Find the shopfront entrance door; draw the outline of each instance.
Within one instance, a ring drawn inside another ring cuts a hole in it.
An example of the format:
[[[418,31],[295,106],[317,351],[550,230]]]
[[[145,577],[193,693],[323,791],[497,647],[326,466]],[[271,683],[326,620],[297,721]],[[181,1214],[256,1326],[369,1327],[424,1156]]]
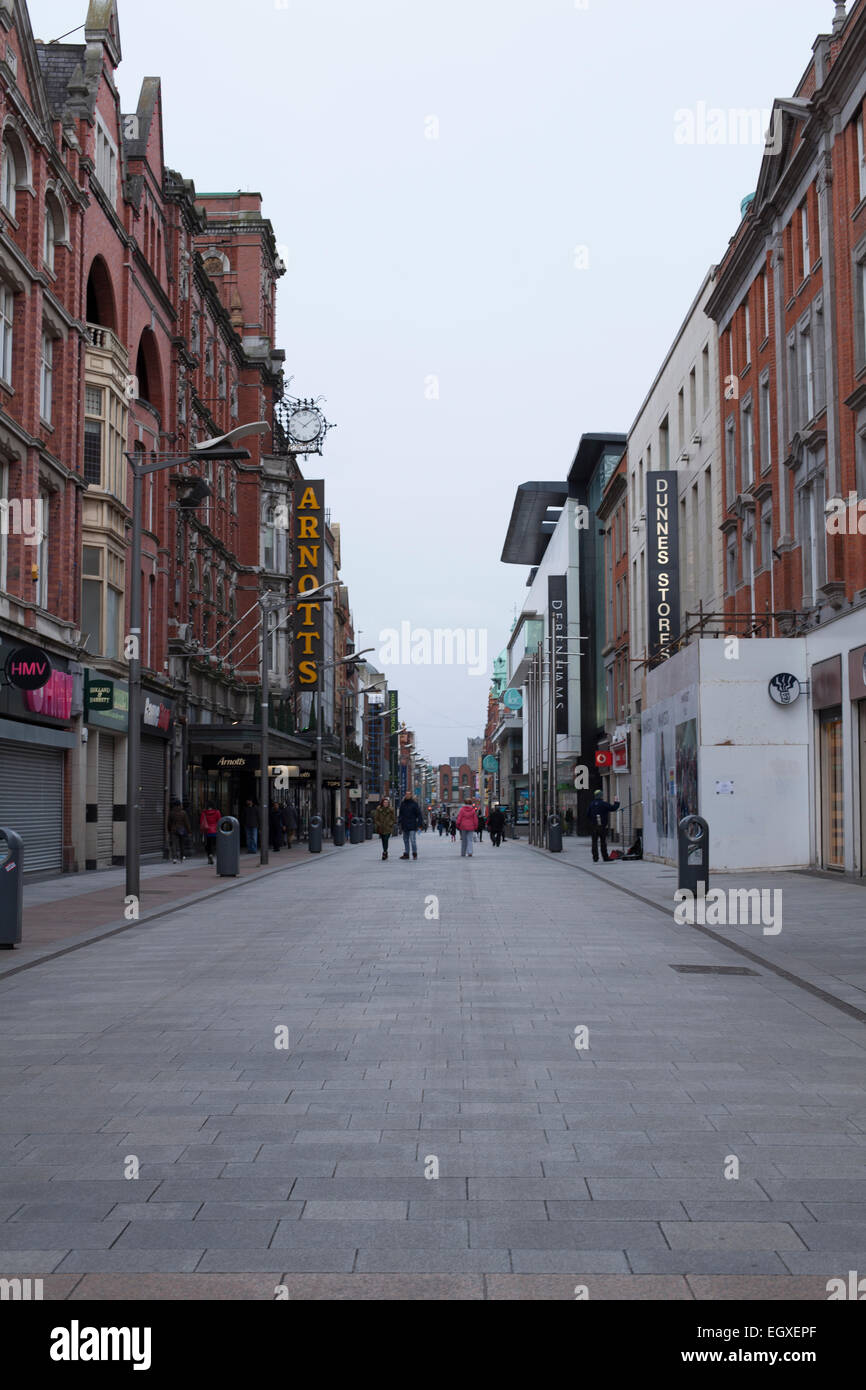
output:
[[[843,742],[841,710],[829,710],[822,713],[821,720],[821,801],[822,863],[825,868],[844,869],[844,811],[843,788]]]

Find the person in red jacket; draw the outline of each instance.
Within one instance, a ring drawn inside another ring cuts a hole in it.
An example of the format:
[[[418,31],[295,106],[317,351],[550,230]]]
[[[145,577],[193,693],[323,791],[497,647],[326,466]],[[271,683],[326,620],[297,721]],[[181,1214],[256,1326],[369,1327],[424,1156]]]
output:
[[[471,803],[461,806],[457,816],[456,824],[461,836],[461,857],[472,857],[473,851],[473,838],[478,826],[478,816],[475,808]]]
[[[202,812],[200,818],[200,828],[205,836],[208,859],[208,864],[212,864],[218,826],[221,818],[221,813],[212,800]]]

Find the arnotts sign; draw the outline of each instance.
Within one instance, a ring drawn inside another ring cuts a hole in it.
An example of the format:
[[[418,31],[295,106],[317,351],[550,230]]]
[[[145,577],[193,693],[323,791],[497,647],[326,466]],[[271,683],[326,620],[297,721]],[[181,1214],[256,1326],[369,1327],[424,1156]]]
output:
[[[677,499],[677,473],[672,471],[658,471],[647,474],[647,503],[646,536],[648,599],[648,619],[647,644],[649,659],[667,659],[672,653],[672,645],[678,641],[680,633],[679,558]]]
[[[302,690],[316,689],[323,646],[322,598],[303,602],[303,595],[320,587],[324,582],[324,554],[325,550],[324,527],[324,480],[306,481],[295,509],[294,520],[293,571],[297,599],[295,629],[295,668],[297,685]]]

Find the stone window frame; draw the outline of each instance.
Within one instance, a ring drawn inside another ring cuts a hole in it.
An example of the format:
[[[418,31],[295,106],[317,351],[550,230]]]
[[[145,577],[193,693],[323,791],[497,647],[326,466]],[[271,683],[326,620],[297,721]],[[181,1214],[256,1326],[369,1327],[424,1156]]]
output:
[[[866,233],[856,244],[852,251],[852,282],[854,290],[854,359],[855,372],[859,377],[866,369]]]

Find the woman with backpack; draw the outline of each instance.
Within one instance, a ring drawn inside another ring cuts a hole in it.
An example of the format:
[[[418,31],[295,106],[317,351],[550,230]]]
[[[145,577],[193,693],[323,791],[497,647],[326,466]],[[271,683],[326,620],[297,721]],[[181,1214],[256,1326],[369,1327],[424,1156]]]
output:
[[[468,803],[461,807],[456,819],[456,828],[460,830],[461,840],[461,857],[472,857],[473,851],[472,847],[473,839],[478,827],[478,816],[474,805]]]

